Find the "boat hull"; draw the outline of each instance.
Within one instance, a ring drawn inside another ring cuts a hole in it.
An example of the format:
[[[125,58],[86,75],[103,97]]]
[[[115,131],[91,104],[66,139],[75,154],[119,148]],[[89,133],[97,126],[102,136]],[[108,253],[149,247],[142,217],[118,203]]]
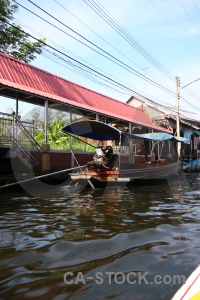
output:
[[[70,175],[72,180],[93,180],[101,182],[129,182],[138,179],[142,180],[155,179],[165,179],[170,176],[177,175],[180,170],[181,166],[180,162],[177,162],[169,164],[139,164],[129,165],[129,168],[122,170],[114,170],[106,171],[108,170],[96,171],[83,171],[76,173],[71,173]]]

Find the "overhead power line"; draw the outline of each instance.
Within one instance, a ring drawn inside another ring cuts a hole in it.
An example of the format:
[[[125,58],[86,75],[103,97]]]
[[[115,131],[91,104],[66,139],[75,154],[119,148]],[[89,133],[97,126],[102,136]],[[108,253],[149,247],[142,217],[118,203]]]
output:
[[[57,0],[53,0],[66,11],[77,20],[88,29],[96,35],[102,40],[116,51],[130,62],[143,71],[144,69],[133,61],[132,59],[123,53],[112,44],[108,41],[102,36],[99,34],[93,29],[84,22],[68,9]],[[159,81],[150,74],[149,76],[154,79],[158,81],[160,83]]]
[[[199,59],[194,53],[192,50],[185,42],[179,34],[174,27],[168,20],[161,11],[158,7],[153,0],[151,0],[152,3],[157,10],[160,14],[162,17],[171,28],[173,32],[177,35],[182,42],[189,51],[195,58],[196,59],[199,61]]]
[[[100,52],[86,44],[74,37],[45,19],[28,9],[19,3],[15,0],[12,0],[16,3],[33,14],[57,29],[68,35],[74,39],[88,47],[92,50],[121,67],[132,73],[138,77],[161,89],[166,92],[172,94],[170,95],[175,95],[175,93],[167,88],[145,76],[139,72],[123,62],[112,55],[84,37],[68,26],[37,5],[30,0],[27,0],[31,3],[46,14],[61,24],[86,41],[93,46],[94,46],[98,49],[104,53]]]
[[[43,45],[53,50],[67,58],[77,63],[81,66],[84,67],[93,72],[99,76],[107,80],[113,84],[138,96],[141,98],[148,100],[148,101],[157,105],[158,103],[138,93],[132,89],[123,84],[122,84],[115,80],[107,76],[106,76],[100,72],[99,72],[92,68],[80,62],[76,59],[73,58],[59,50],[54,47],[51,46],[46,43]],[[5,20],[2,21],[4,22],[10,26],[26,34],[30,37],[37,41],[39,41],[39,39],[19,28],[10,23]],[[169,108],[163,105],[159,104],[159,106],[169,109]],[[61,59],[64,60],[64,58]]]
[[[46,43],[45,45],[51,48],[61,54],[67,57],[71,60],[74,60],[78,65],[79,63],[79,69],[83,69],[81,70],[87,73],[87,75],[85,75],[90,77],[91,80],[92,74],[95,73],[95,78],[96,79],[92,81],[97,81],[97,77],[102,78],[106,82],[113,85],[113,86],[117,86],[124,90],[125,91],[133,93],[138,96],[151,102],[162,107],[169,109],[169,107],[167,107],[142,95],[131,88],[127,87],[127,84],[123,84],[116,80],[114,80],[110,77],[100,72],[98,72],[93,68],[89,67],[85,64],[81,63],[81,62],[58,50],[54,47],[52,47]],[[60,30],[67,33],[56,26],[44,19],[39,16],[31,11],[27,9],[29,11],[45,21],[46,22]],[[183,100],[191,105],[189,102],[181,97]],[[72,64],[70,65],[74,68],[78,68]],[[169,90],[169,92],[175,95],[175,93]],[[37,40],[36,38],[30,35],[29,36]],[[69,59],[68,61],[64,60],[69,64],[70,64]],[[21,6],[17,1],[13,0],[15,2]],[[63,58],[59,57],[59,59],[65,60]],[[192,105],[194,107],[197,109],[199,109],[198,108]],[[8,23],[9,25],[13,26],[13,25]],[[29,2],[31,2],[32,3],[33,2],[29,0]],[[84,71],[87,69],[89,71]],[[105,83],[102,84],[105,85]],[[175,111],[173,110],[172,110],[173,112]]]
[[[172,74],[154,58],[136,41],[129,34],[119,23],[118,21],[113,18],[109,12],[106,12],[102,5],[98,4],[93,0],[82,0],[90,7],[102,18],[114,29],[124,38],[129,42],[134,42],[134,44],[133,44],[139,52],[147,58],[150,62],[154,62],[153,64],[162,71],[164,71],[165,75],[174,81],[174,75]],[[193,96],[196,100],[200,101],[199,97],[187,89],[187,93]],[[194,108],[198,109],[198,108],[182,97],[180,98],[185,102],[189,104]],[[155,5],[153,1],[151,2]]]
[[[123,28],[121,24],[114,19],[108,11],[107,13],[101,4],[101,8],[94,0],[83,0],[86,4],[111,26],[115,31],[119,33],[119,35],[123,38],[131,45],[141,54],[150,62],[164,74],[170,79],[174,81],[175,76],[172,74],[157,60],[134,38],[128,33],[126,29]]]
[[[79,65],[78,68],[75,64],[71,64],[69,60],[68,61],[64,60],[64,64],[60,61],[63,59],[56,54],[44,48],[42,54],[40,55],[42,55],[54,62],[65,68],[66,68],[66,62],[68,66],[66,70],[70,70],[75,73],[92,81],[108,89],[113,91],[118,94],[119,94],[127,95],[127,97],[131,97],[132,96],[132,92],[125,91],[121,89],[121,90],[111,87],[113,86],[110,86],[115,84],[109,83],[110,85],[104,83],[98,79],[97,80],[97,76],[92,75],[91,72],[87,71],[88,70],[81,68]],[[87,61],[84,60],[80,57],[69,51],[62,46],[58,45],[58,44],[51,40],[48,40],[52,42],[50,43],[60,49],[66,53],[75,57],[80,61],[86,63],[92,67],[95,67],[96,69],[113,78],[117,81],[122,83],[125,85],[130,87],[142,95],[143,92],[141,91],[137,88],[132,86],[126,82],[126,83],[112,75],[93,65]],[[45,38],[45,36],[40,33],[37,32],[29,26],[23,23],[19,20],[15,18],[14,19],[24,27],[29,30],[30,30],[41,38]],[[158,105],[164,105],[162,106],[168,108],[168,104],[164,103],[164,101],[156,99],[155,97],[150,95],[146,94],[146,97],[155,99],[154,102]],[[144,100],[146,99],[143,95]],[[156,100],[158,101],[160,102],[156,102]]]
[[[51,46],[44,42],[43,45],[59,53],[73,61],[88,69],[101,76],[122,87],[134,93],[140,95],[138,96],[143,96],[138,93],[124,85],[112,79],[107,76],[106,76],[98,71],[80,62],[76,59],[75,59],[64,53],[54,47]],[[37,41],[39,41],[39,39],[38,39],[32,35],[17,27],[10,23],[5,20],[3,20],[3,22],[22,32],[26,34],[30,37]]]
[[[54,1],[70,14],[77,20],[86,27],[94,33],[101,39],[115,50],[127,59],[136,66],[140,69],[142,68],[138,65],[132,60],[127,56],[120,51],[104,38],[100,35],[84,22],[74,14],[71,12],[64,6],[59,2],[59,1],[55,0]]]
[[[193,1],[193,3],[199,15],[200,15],[200,10],[197,6],[194,0]]]

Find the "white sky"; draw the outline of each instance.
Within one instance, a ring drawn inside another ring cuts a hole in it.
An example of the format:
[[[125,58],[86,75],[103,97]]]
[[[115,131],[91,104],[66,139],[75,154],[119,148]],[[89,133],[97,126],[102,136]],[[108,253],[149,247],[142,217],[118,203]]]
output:
[[[175,76],[180,76],[181,86],[200,78],[200,1],[196,0],[100,0],[94,1],[106,10],[131,36],[144,49],[174,76],[174,81],[170,79],[125,40],[85,3],[93,0],[31,0],[37,5],[92,42],[132,68],[175,93],[176,91]],[[57,29],[46,23],[23,8],[19,6],[19,11],[15,16],[22,28],[38,38],[42,36],[46,37],[46,43],[70,56],[95,69],[109,77],[129,87],[133,90],[159,103],[164,103],[170,106],[176,106],[176,96],[165,92],[140,78],[134,74],[122,68],[91,50]],[[124,102],[131,98],[132,92],[120,93],[101,86],[86,78],[74,73],[69,65],[59,60],[62,66],[43,55],[39,55],[31,64],[45,70],[60,76],[68,80]],[[198,109],[200,102],[200,80],[181,90],[181,96],[191,104],[180,99],[180,108],[184,110],[183,114],[188,115],[188,111],[196,113],[195,118],[199,118]],[[27,0],[18,0],[19,3],[73,36],[81,40],[81,38],[40,10]],[[11,107],[15,107],[14,101],[6,100],[1,106],[0,111],[6,111]],[[28,112],[31,107],[21,102],[19,109],[22,115]],[[83,43],[88,43],[82,39]]]

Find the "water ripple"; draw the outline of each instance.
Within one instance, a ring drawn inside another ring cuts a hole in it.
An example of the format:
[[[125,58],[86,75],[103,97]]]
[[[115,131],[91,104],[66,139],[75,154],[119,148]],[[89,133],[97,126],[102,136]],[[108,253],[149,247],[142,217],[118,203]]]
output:
[[[165,275],[181,274],[187,276],[199,264],[200,250],[199,234],[200,230],[200,222],[199,181],[193,176],[188,179],[188,184],[192,183],[193,190],[187,190],[185,184],[172,193],[167,184],[123,187],[110,187],[105,190],[100,189],[96,191],[87,190],[79,195],[65,196],[61,189],[44,199],[28,197],[28,195],[4,194],[0,206],[1,211],[0,218],[0,289],[1,299],[30,299],[38,297],[44,299],[87,299],[170,299],[180,285],[176,284],[163,284],[159,285],[142,283],[138,282],[138,274],[146,274],[147,280],[152,281],[156,274]],[[110,272],[120,272],[127,275],[132,272],[137,283],[133,285],[126,282],[117,285],[114,275],[110,277],[111,285],[108,281],[109,277],[105,275],[103,285],[95,283],[95,276],[99,271],[103,274]],[[68,276],[72,281],[76,279],[80,271],[84,275],[85,283],[76,283],[65,284],[64,279],[65,272],[72,272],[74,276]]]

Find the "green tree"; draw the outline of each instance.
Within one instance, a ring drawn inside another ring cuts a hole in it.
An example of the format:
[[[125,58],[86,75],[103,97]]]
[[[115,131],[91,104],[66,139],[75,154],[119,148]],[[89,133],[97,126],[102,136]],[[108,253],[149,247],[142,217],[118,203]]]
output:
[[[66,122],[62,120],[56,120],[51,124],[49,124],[48,135],[48,141],[50,145],[51,150],[69,150],[70,146],[69,135],[68,135],[60,130],[60,129],[66,125]],[[90,142],[90,144],[94,144],[94,147],[89,145],[87,145],[85,150],[84,142],[84,138],[83,141],[77,140],[73,135],[72,137],[72,146],[73,150],[78,151],[84,151],[93,152],[96,146],[97,145],[92,142]],[[35,138],[37,142],[41,145],[44,143],[45,139],[45,135],[44,122],[42,122],[42,127],[40,130],[36,130],[34,138]]]
[[[49,123],[48,136],[48,141],[50,145],[52,150],[64,150],[69,149],[69,138],[65,133],[61,132],[60,128],[64,127],[65,123],[63,120],[57,120],[50,124]],[[44,122],[41,123],[42,127],[40,130],[36,130],[35,134],[35,138],[36,140],[39,144],[43,144],[45,140],[45,135]]]
[[[36,56],[36,54],[42,54],[42,48],[45,43],[45,39],[39,39],[38,41],[34,42],[31,41],[29,35],[21,30],[21,27],[13,22],[14,17],[13,16],[18,10],[18,5],[12,5],[9,0],[0,0],[0,33],[1,31],[0,38],[0,51],[12,56],[23,61],[27,63],[31,62]]]

